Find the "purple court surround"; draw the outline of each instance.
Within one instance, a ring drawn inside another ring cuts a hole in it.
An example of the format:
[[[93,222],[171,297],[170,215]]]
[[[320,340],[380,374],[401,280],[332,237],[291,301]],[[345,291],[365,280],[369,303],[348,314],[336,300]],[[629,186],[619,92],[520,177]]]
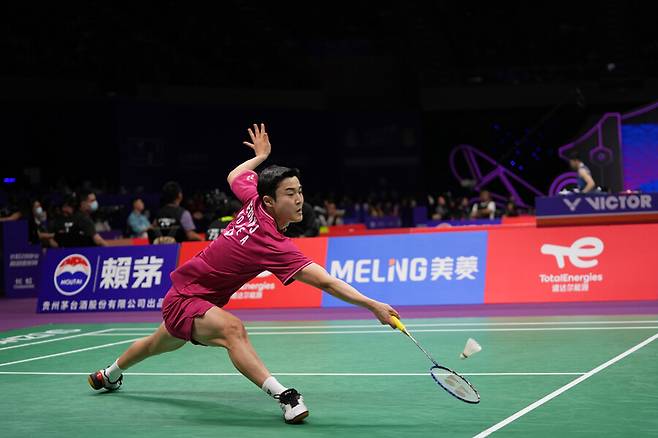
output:
[[[618,301],[614,302],[512,304],[462,305],[422,306],[395,306],[404,318],[507,317],[589,315],[658,315],[658,301]],[[101,312],[74,314],[69,313],[59,314],[35,314],[36,299],[29,298],[19,299],[6,299],[0,299],[0,331],[50,324],[140,323],[144,322],[157,323],[161,321],[160,311],[146,312]],[[259,321],[305,321],[370,319],[373,315],[365,309],[355,308],[319,308],[236,310],[230,311],[246,322]]]

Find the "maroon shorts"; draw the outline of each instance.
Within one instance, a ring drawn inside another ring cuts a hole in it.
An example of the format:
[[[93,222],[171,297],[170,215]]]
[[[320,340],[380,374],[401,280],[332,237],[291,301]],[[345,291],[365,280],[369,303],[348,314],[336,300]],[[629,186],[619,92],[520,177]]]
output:
[[[167,330],[174,337],[195,343],[198,343],[192,337],[193,322],[195,317],[203,316],[209,309],[216,305],[199,297],[189,297],[181,296],[176,289],[172,287],[165,296],[162,308],[163,319]]]

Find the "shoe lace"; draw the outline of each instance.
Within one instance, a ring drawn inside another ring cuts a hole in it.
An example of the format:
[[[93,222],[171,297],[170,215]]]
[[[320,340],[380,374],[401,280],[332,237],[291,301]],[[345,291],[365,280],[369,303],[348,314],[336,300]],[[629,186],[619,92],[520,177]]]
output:
[[[274,398],[278,398],[279,402],[283,404],[289,405],[292,407],[298,406],[300,395],[296,389],[292,388],[281,393]]]

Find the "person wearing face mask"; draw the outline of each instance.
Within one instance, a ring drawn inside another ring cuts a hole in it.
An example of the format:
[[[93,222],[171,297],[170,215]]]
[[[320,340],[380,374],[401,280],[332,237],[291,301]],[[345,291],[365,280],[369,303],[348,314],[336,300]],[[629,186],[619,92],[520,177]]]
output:
[[[31,203],[31,209],[28,218],[28,239],[31,244],[38,245],[40,244],[45,247],[52,246],[57,246],[53,239],[54,237],[54,233],[49,232],[47,226],[47,215],[40,201],[35,199]]]
[[[87,191],[83,191],[80,196],[79,201],[79,208],[73,215],[73,219],[74,225],[79,231],[83,246],[108,246],[107,242],[100,236],[96,230],[94,222],[91,217],[92,213],[98,210],[99,205],[95,193]]]

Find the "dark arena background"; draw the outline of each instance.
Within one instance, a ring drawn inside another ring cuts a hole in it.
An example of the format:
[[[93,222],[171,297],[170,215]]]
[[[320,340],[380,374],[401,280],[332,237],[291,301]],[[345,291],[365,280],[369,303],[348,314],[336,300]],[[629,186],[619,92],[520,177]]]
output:
[[[650,2],[609,0],[602,2],[378,2],[320,3],[232,1],[214,3],[142,2],[124,5],[93,1],[79,4],[9,2],[1,7],[0,20],[0,432],[4,437],[278,437],[282,436],[335,437],[649,437],[658,435],[658,274],[658,30]],[[272,400],[236,359],[237,345],[252,345],[273,377],[301,392],[309,411],[287,424],[280,419],[285,397]],[[248,203],[226,179],[255,184],[253,173],[273,164],[299,169],[303,195],[254,196]],[[156,328],[174,344],[202,339],[202,326],[211,314],[219,316],[207,349],[189,342],[182,349],[123,366],[123,386],[116,392],[102,376],[124,362],[124,349],[145,344],[152,355]],[[404,335],[411,335],[441,365],[464,376],[479,391],[479,404],[462,403],[459,390],[439,389],[427,371],[432,364]],[[190,340],[173,334],[166,297],[181,295],[213,307],[188,317]],[[232,244],[247,252],[232,268],[209,264],[207,254],[228,254]],[[171,275],[202,260],[209,268],[184,284]],[[273,266],[271,259],[284,243],[286,261],[302,253],[308,264]],[[206,286],[212,281],[230,281],[238,270],[252,279],[229,290]],[[270,207],[292,201],[303,218],[285,228],[283,207]],[[201,287],[233,296],[223,305],[198,296]],[[272,152],[260,153],[263,143],[247,131],[266,128]],[[393,324],[387,305],[396,310],[408,331],[394,330]],[[265,220],[271,220],[271,242],[258,247]],[[349,304],[335,288],[363,293]],[[101,391],[88,387],[99,374]]]

